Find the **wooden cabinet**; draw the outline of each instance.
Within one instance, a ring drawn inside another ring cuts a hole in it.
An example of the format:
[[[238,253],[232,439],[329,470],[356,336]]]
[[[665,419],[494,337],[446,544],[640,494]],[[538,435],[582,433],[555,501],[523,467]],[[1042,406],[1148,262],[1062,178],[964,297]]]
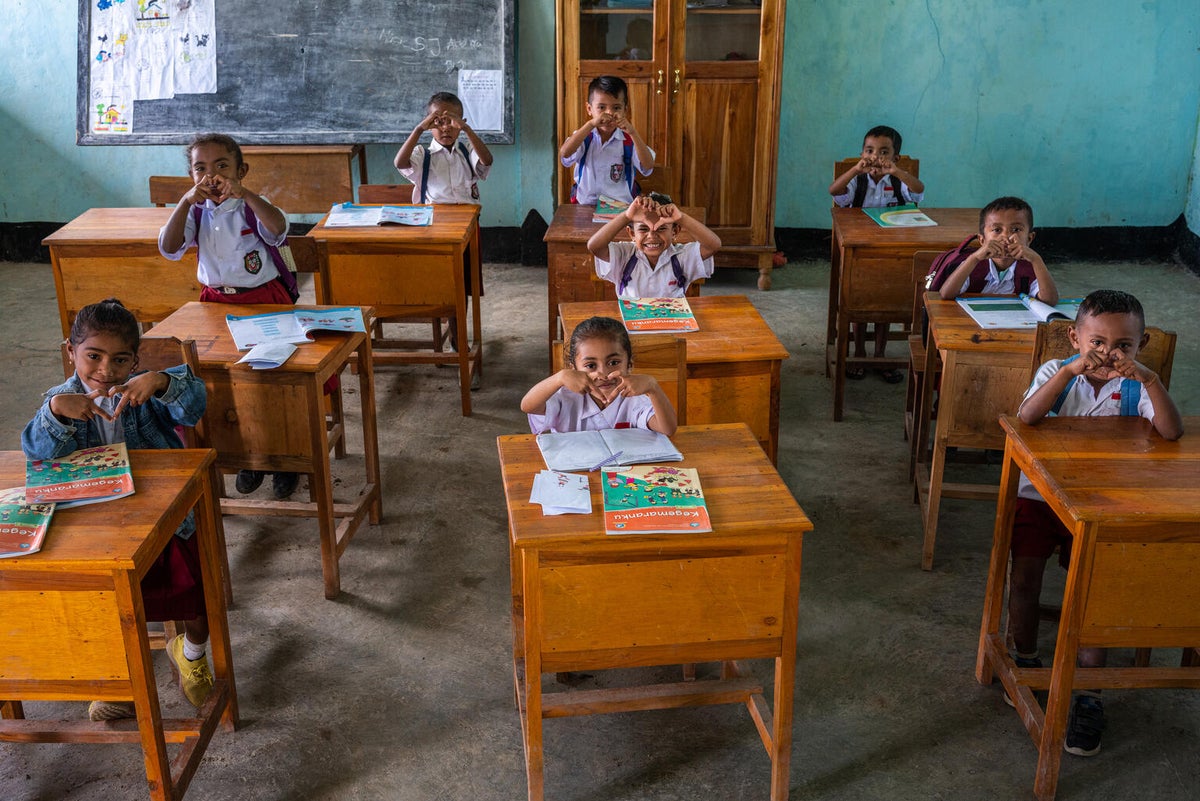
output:
[[[724,244],[716,259],[719,265],[756,267],[760,271],[759,288],[769,288],[774,246],[774,208],[785,0],[557,0],[557,131],[559,144],[585,121],[588,82],[606,73],[622,77],[629,86],[629,117],[657,156],[653,175],[639,178],[644,190],[665,191],[680,205],[707,208],[707,224],[719,234]],[[559,170],[558,200],[567,203],[572,180],[569,168]]]

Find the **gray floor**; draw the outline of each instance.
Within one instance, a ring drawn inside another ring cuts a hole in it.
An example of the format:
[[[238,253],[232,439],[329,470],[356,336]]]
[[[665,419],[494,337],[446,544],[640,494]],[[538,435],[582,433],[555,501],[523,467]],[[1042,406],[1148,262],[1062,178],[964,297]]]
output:
[[[324,601],[313,522],[229,517],[226,524],[236,603],[230,614],[242,727],[215,737],[187,797],[199,799],[518,799],[526,793],[518,719],[513,706],[505,516],[494,439],[526,428],[517,402],[545,371],[545,271],[537,268],[486,265],[485,376],[471,419],[459,417],[455,373],[430,367],[383,370],[376,376],[386,514],[382,525],[361,530],[342,560],[343,596]],[[906,444],[902,437],[903,385],[887,386],[876,375],[848,385],[845,422],[831,423],[831,386],[822,363],[828,264],[807,261],[779,270],[771,293],[756,292],[749,271],[724,272],[704,292],[748,294],[792,353],[783,370],[780,471],[816,527],[804,544],[790,797],[800,799],[978,799],[1030,797],[1036,758],[1034,746],[996,688],[977,685],[973,669],[993,508],[982,502],[946,501],[933,573],[919,570],[921,528],[906,477]],[[549,799],[764,799],[768,788],[768,762],[743,707],[714,708],[547,721],[546,788]],[[1194,691],[1107,692],[1109,724],[1101,754],[1088,760],[1064,756],[1059,799],[1194,799],[1200,792],[1200,697]],[[0,350],[9,375],[1,390],[0,436],[13,449],[44,388],[60,380],[58,316],[49,265],[0,264],[6,290],[0,302]],[[7,799],[135,799],[147,796],[141,759],[135,746],[0,745],[0,796]],[[1186,414],[1200,414],[1200,278],[1161,264],[1079,264],[1053,268],[1065,297],[1103,286],[1132,289],[1146,305],[1150,322],[1179,332],[1172,392]],[[83,704],[29,704],[28,715],[83,715]],[[164,703],[181,712],[183,703],[159,665]],[[353,456],[334,468],[348,486],[359,464]],[[585,686],[629,677],[580,677]],[[1048,625],[1042,651],[1053,650]]]

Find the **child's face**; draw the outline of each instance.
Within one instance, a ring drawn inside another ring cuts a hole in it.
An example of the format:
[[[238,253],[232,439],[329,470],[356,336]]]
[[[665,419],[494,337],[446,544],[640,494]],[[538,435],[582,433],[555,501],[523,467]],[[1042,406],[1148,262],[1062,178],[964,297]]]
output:
[[[628,375],[632,366],[630,356],[620,343],[615,340],[603,338],[590,338],[577,343],[574,359],[574,369],[589,374],[598,391],[606,394],[618,384],[621,376]]]
[[[447,148],[453,147],[457,140],[462,127],[458,121],[462,118],[463,110],[460,106],[440,102],[436,102],[429,105],[428,112],[435,115],[430,130],[435,141]]]
[[[99,390],[106,395],[112,387],[124,384],[137,363],[137,357],[130,343],[112,332],[96,332],[78,344],[68,343],[68,354],[81,381],[91,391]]]
[[[240,181],[249,169],[245,163],[239,164],[235,154],[222,145],[215,143],[201,143],[192,148],[190,155],[192,178],[198,185],[202,180],[219,176],[228,180]]]
[[[864,140],[861,157],[879,165],[891,164],[895,159],[896,155],[892,139],[886,136],[868,136]],[[881,166],[875,166],[870,171],[870,176],[877,180],[885,174]]]
[[[1068,330],[1072,345],[1079,351],[1080,357],[1086,359],[1089,354],[1096,352],[1110,365],[1115,360],[1119,351],[1123,358],[1134,359],[1149,339],[1138,316],[1132,313],[1104,313],[1083,316]],[[1102,384],[1119,375],[1116,371],[1108,367],[1086,375]]]
[[[646,220],[634,222],[630,226],[632,240],[636,247],[645,254],[652,264],[656,264],[658,257],[672,245],[676,229],[675,223],[662,221],[657,215],[649,215]]]
[[[1000,242],[1013,251],[1013,255],[993,259],[999,267],[1006,268],[1016,260],[1016,253],[1029,245],[1035,236],[1029,224],[1029,215],[1022,209],[1003,209],[989,212],[980,231],[981,244],[985,246],[994,241]]]
[[[610,136],[617,127],[616,121],[626,116],[626,100],[599,90],[592,93],[587,104],[587,112],[596,125],[596,129],[605,137]]]

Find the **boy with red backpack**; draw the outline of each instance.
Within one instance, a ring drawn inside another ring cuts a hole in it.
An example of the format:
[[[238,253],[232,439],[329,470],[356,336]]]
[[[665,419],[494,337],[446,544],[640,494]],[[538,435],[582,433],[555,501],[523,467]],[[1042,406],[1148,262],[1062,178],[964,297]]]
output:
[[[628,88],[624,80],[615,76],[599,76],[589,84],[586,108],[589,118],[565,140],[560,149],[560,159],[563,167],[574,167],[574,181],[570,199],[572,203],[594,205],[601,194],[629,203],[641,194],[635,172],[647,177],[653,170],[655,153],[644,141],[628,118]]]
[[[944,253],[934,261],[927,282],[927,289],[939,292],[942,298],[949,300],[965,293],[997,295],[1025,293],[1051,305],[1057,303],[1059,297],[1056,285],[1040,255],[1029,246],[1034,238],[1032,209],[1026,201],[1016,197],[1007,196],[995,199],[981,210],[979,234],[968,239],[956,248]]]

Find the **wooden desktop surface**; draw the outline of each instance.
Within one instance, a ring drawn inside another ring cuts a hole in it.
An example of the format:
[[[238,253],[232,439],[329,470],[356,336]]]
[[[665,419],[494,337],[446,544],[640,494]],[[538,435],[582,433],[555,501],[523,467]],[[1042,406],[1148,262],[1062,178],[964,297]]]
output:
[[[328,218],[324,217],[306,234],[311,238],[332,243],[352,243],[363,244],[383,242],[389,243],[400,242],[435,244],[467,244],[467,238],[478,219],[480,207],[472,204],[434,204],[433,223],[427,226],[391,225],[340,227],[330,227],[325,224]]]
[[[593,514],[546,516],[529,499],[533,478],[545,466],[533,435],[499,437],[498,444],[509,519],[513,604],[514,669],[531,801],[543,798],[543,719],[560,716],[723,703],[744,703],[755,721],[772,763],[771,799],[781,801],[788,796],[795,654],[802,537],[813,528],[749,430],[740,425],[681,427],[672,440],[685,456],[679,466],[697,468],[712,524],[711,534],[605,535],[598,473],[590,476]],[[736,663],[727,661],[720,680],[686,681],[594,693],[542,692],[542,673],[754,658],[775,659],[773,705],[763,703],[763,687]]]
[[[1200,461],[1200,417],[1184,418],[1184,429],[1190,433],[1171,443],[1158,435],[1149,421],[1139,417],[1050,417],[1031,427],[1008,415],[1000,421],[1008,437],[977,655],[976,678],[985,685],[998,675],[1040,752],[1033,790],[1041,801],[1054,799],[1072,688],[1200,687],[1200,587],[1194,579],[1200,566]],[[1073,535],[1053,664],[1043,669],[1016,669],[1001,631],[1018,473],[1022,470]],[[1185,648],[1181,667],[1136,667],[1076,668],[1076,656],[1079,647]],[[1031,689],[1049,689],[1044,711]]]
[[[790,354],[748,298],[740,295],[720,296],[708,295],[687,299],[701,330],[678,334],[687,341],[688,382],[687,387],[688,422],[694,424],[743,422],[750,426],[773,461],[777,458],[779,417],[780,365]],[[568,338],[578,324],[589,317],[600,315],[621,319],[617,301],[596,302],[564,303],[560,307],[564,338]]]

